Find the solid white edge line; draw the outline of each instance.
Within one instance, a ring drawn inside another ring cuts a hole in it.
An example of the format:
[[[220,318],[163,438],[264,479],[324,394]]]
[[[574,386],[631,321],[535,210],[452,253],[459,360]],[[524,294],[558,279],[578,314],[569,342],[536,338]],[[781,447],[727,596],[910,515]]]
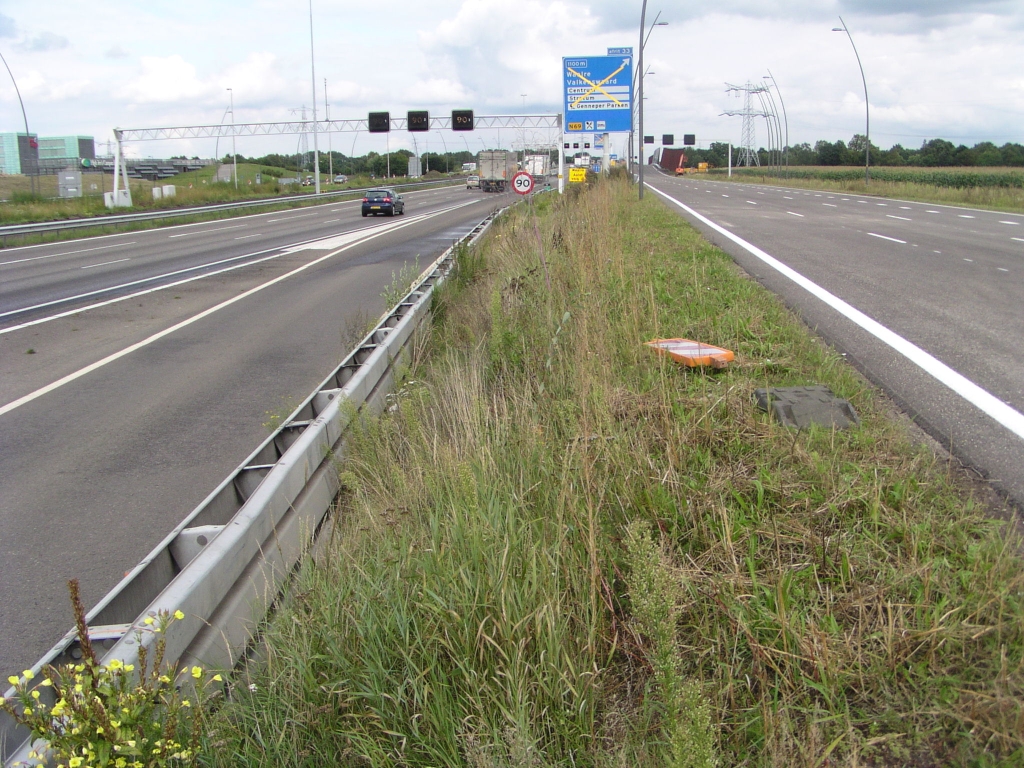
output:
[[[436,216],[468,205],[475,201],[417,217],[388,228],[379,230],[300,266],[289,272],[237,295],[125,348],[0,407],[0,416],[7,414],[15,409],[78,379],[154,342],[213,314],[233,304],[304,271],[351,248],[376,238]]]
[[[775,258],[668,195],[645,182],[650,189],[681,208],[695,218],[710,227],[803,288],[820,300],[902,355],[944,385],[992,418],[1011,432],[1024,440],[1024,414],[1019,412],[922,349],[884,326]]]
[[[0,406],[0,416],[10,412],[23,405],[102,367],[213,314],[239,301],[287,279],[348,249],[385,234],[415,223],[411,221],[384,231],[373,233],[355,242],[342,247],[280,276],[237,295],[104,358],[80,369],[3,406]]]

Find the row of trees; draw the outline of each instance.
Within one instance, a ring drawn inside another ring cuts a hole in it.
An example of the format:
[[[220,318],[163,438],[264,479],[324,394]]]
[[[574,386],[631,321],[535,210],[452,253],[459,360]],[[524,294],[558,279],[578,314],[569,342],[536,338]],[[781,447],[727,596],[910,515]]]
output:
[[[321,173],[327,173],[333,168],[334,174],[386,176],[389,168],[392,175],[405,175],[408,169],[408,161],[414,154],[404,148],[390,153],[390,164],[388,154],[369,152],[363,156],[351,157],[339,152],[320,152],[319,159]],[[241,155],[237,155],[238,162],[246,162],[285,169],[300,174],[313,172],[313,152],[284,155],[273,153],[259,157],[247,158]],[[446,153],[429,152],[420,156],[424,171],[461,172],[463,163],[475,161],[475,155],[467,151]],[[229,164],[232,158],[228,154],[222,161]]]
[[[932,139],[923,143],[920,149],[910,149],[897,144],[884,151],[872,143],[870,147],[870,161],[872,166],[966,167],[979,166],[1001,166],[1024,167],[1024,144],[1007,143],[1000,147],[991,142],[982,142],[970,147],[955,144],[943,139]],[[812,146],[807,142],[789,147],[789,165],[844,166],[864,166],[867,142],[863,135],[857,133],[848,144],[840,140],[835,142],[819,141]],[[717,167],[725,167],[728,162],[728,143],[712,143],[709,149],[687,149],[689,165],[707,161]],[[757,151],[761,165],[766,166],[778,161],[776,152],[770,156],[768,150],[761,148]],[[733,163],[737,163],[737,150],[733,145]]]

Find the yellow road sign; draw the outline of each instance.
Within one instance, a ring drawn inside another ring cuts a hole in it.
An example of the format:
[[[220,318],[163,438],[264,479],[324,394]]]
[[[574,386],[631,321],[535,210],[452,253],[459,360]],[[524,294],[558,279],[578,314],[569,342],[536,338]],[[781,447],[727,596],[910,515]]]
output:
[[[569,168],[569,182],[586,182],[586,168]]]

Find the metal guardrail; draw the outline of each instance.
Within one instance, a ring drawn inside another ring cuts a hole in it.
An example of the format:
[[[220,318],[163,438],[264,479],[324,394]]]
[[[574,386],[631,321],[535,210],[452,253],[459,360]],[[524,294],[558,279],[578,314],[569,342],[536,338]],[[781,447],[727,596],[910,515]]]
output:
[[[0,226],[0,241],[5,241],[7,237],[62,231],[73,229],[106,226],[223,211],[293,202],[305,202],[346,195],[357,195],[373,187],[350,189],[299,197],[291,196],[218,204],[177,209],[166,209],[129,214],[103,216],[87,218],[14,225]],[[453,186],[463,183],[462,179],[455,181],[444,179],[439,181],[416,182],[398,185],[387,185],[391,188],[401,189],[449,184]]]
[[[362,411],[379,412],[409,354],[414,334],[428,319],[433,292],[453,270],[458,248],[479,238],[502,211],[497,211],[479,223],[474,230],[440,256],[407,295],[271,436],[267,439],[86,615],[90,641],[105,665],[114,659],[137,665],[140,644],[151,650],[158,636],[145,630],[144,617],[181,610],[187,618],[171,623],[164,634],[168,664],[199,665],[209,668],[231,668],[243,653],[298,562],[311,545],[339,489],[338,459],[343,453],[345,433],[352,420]],[[0,713],[0,755],[8,768],[28,759],[31,736],[4,713]],[[31,668],[37,675],[45,665],[73,664],[83,656],[73,629]],[[41,695],[53,697],[51,688],[42,688]]]

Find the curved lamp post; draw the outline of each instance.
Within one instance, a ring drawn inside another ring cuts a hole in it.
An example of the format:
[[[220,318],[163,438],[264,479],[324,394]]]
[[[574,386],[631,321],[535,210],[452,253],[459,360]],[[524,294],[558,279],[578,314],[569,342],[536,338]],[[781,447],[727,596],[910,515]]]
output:
[[[870,151],[869,112],[868,94],[867,90],[866,81],[862,64],[852,37],[845,23],[840,16],[840,21],[843,26],[833,28],[832,32],[845,32],[849,39],[854,50],[861,73],[865,96],[866,120],[866,132],[865,137],[866,141],[865,156],[865,185],[869,184]]]
[[[770,79],[779,97],[779,101],[782,108],[785,127],[785,153],[786,175],[788,179],[788,159],[789,149],[788,126],[788,119],[785,108],[783,99],[779,88],[775,79],[769,69],[768,74],[766,79]]]
[[[9,66],[0,52],[0,61],[3,61],[5,68],[6,68],[14,86],[20,105],[23,117],[27,142],[31,141],[24,104],[18,87]],[[35,195],[35,176],[33,173],[30,177],[32,188],[32,194]],[[38,171],[38,165],[36,170]]]
[[[643,126],[643,85],[644,81],[643,70],[643,58],[644,48],[649,37],[655,26],[666,26],[668,22],[659,22],[660,10],[645,38],[644,33],[647,0],[643,0],[639,34],[640,51],[637,70],[641,73],[639,77],[639,92],[638,96],[639,110],[638,123],[639,141],[638,146],[639,168],[638,175],[639,199],[643,200],[644,190],[644,182],[643,177],[644,173]]]

